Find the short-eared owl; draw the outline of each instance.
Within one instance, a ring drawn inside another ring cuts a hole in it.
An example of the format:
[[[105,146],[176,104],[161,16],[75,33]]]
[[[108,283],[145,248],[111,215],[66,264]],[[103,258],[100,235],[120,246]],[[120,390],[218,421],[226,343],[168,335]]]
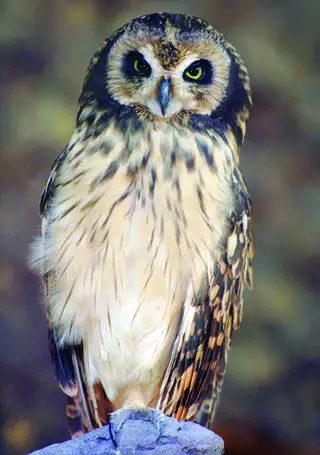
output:
[[[61,155],[56,159],[41,200],[42,232],[34,247],[35,260],[43,277],[52,356],[58,381],[68,397],[68,413],[72,433],[86,431],[107,422],[109,413],[122,407],[154,407],[180,420],[195,420],[206,426],[211,423],[226,367],[227,353],[233,331],[241,322],[243,288],[251,285],[252,236],[250,200],[239,167],[239,150],[244,138],[251,104],[249,80],[246,68],[232,45],[204,20],[179,14],[158,13],[136,18],[114,33],[95,54],[89,66],[80,98],[74,133]]]

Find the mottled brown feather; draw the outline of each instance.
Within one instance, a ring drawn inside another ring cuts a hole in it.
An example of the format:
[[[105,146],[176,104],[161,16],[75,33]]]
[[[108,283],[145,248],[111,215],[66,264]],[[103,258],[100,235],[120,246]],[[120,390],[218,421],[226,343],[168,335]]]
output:
[[[251,267],[253,252],[251,217],[251,207],[246,187],[240,172],[237,168],[234,173],[235,179],[235,189],[240,202],[239,211],[232,220],[224,254],[217,262],[212,281],[207,290],[207,296],[201,303],[193,301],[194,309],[184,331],[178,335],[177,349],[174,351],[166,381],[163,386],[160,407],[168,414],[180,420],[196,420],[207,426],[211,425],[221,389],[227,361],[227,355],[233,331],[239,326],[242,316],[242,296],[244,285],[252,286],[252,272]]]

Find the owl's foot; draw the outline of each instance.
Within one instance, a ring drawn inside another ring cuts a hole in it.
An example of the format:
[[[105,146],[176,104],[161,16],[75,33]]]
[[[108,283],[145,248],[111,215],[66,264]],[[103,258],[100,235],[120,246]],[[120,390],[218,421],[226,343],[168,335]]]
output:
[[[139,434],[142,427],[138,424],[143,422],[143,435],[141,435],[141,442],[145,437],[147,431],[150,444],[155,443],[161,438],[163,431],[165,420],[164,414],[160,411],[152,408],[142,409],[123,408],[110,415],[109,428],[111,438],[115,447],[124,446],[126,443],[127,435],[134,434],[136,439],[135,443],[139,445]],[[131,440],[129,444],[133,444]]]

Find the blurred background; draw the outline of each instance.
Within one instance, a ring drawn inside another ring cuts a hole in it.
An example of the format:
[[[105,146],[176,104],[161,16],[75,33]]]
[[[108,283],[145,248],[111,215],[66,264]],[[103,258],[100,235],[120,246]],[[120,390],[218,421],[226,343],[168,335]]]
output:
[[[242,153],[242,168],[253,198],[256,254],[254,291],[245,294],[245,314],[241,330],[235,334],[230,354],[228,373],[214,429],[224,437],[228,455],[278,454],[303,455],[320,454],[320,367],[319,344],[320,234],[320,135],[319,112],[320,104],[319,67],[320,34],[319,30],[320,2],[316,0],[279,2],[274,0],[210,0],[168,1],[100,0],[84,1],[2,0],[0,22],[1,79],[0,220],[0,454],[19,455],[68,438],[64,414],[64,399],[53,377],[47,345],[46,325],[40,302],[40,282],[27,267],[28,245],[39,230],[38,202],[52,162],[68,141],[73,130],[77,101],[88,61],[104,37],[135,16],[156,11],[181,12],[204,17],[231,40],[246,62],[252,80],[254,107]]]

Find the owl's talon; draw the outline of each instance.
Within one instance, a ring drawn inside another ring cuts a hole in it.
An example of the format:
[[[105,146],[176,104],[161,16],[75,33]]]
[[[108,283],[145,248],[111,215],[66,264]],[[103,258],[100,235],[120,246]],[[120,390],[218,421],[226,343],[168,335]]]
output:
[[[156,427],[157,431],[157,435],[156,442],[162,437],[165,422],[165,418],[164,414],[160,411],[155,409],[149,408],[141,410],[134,409],[123,408],[115,412],[110,415],[109,427],[110,437],[115,447],[118,448],[119,446],[119,435],[121,431],[123,426],[130,420],[137,421],[146,421],[152,423]]]

